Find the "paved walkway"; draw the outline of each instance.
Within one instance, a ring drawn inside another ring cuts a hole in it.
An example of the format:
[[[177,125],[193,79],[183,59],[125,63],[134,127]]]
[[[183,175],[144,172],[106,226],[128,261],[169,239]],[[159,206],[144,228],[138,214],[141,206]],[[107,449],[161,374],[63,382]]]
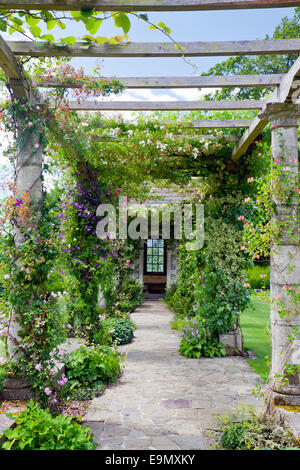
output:
[[[162,301],[147,301],[131,316],[137,327],[134,341],[129,345],[121,347],[122,352],[127,353],[126,366],[119,383],[107,389],[104,395],[93,400],[84,421],[91,428],[99,449],[129,449],[186,450],[207,449],[209,445],[208,431],[216,429],[216,417],[237,406],[240,402],[257,406],[261,406],[251,393],[254,383],[261,380],[248,365],[245,360],[239,357],[188,359],[181,356],[177,352],[181,336],[176,332],[172,331],[170,325],[173,315]]]

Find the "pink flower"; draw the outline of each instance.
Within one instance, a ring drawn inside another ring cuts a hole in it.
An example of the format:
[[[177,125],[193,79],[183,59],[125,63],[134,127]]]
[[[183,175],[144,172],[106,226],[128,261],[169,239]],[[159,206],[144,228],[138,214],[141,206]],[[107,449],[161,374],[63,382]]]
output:
[[[68,329],[71,329],[72,327],[71,323],[70,325],[69,323],[67,326]]]
[[[9,274],[5,274],[4,277],[5,281],[6,280],[10,278],[10,275]]]
[[[129,261],[128,259],[124,266],[125,268],[129,268],[130,263],[130,259]]]
[[[36,106],[36,110],[40,110],[40,106]]]
[[[39,149],[40,145],[37,143],[34,145],[35,149]]]
[[[279,164],[280,163],[280,159],[279,161],[278,159],[274,161],[275,164]]]
[[[250,284],[248,283],[244,283],[244,287],[247,288],[251,287],[250,286]]]
[[[288,291],[289,290],[291,290],[291,286],[287,285],[286,285],[282,288]]]
[[[258,153],[257,157],[261,157],[263,155],[260,153]]]
[[[45,394],[49,396],[50,394],[51,396],[52,392],[49,387],[46,387],[44,390]]]
[[[246,197],[244,200],[245,203],[247,203],[251,201],[251,198],[250,197]]]
[[[246,180],[250,183],[252,183],[254,180],[254,178],[252,177],[250,177]]]
[[[260,204],[261,200],[259,198],[255,201],[259,204]]]
[[[244,216],[242,215],[240,215],[237,220],[242,221],[240,220],[244,220]]]
[[[29,128],[30,127],[34,126],[33,125],[33,124],[30,120],[28,123]]]
[[[297,160],[294,158],[293,157],[290,161],[293,163],[295,163]]]
[[[12,159],[13,157],[14,159],[14,155],[10,153],[8,154],[8,158]]]
[[[35,368],[36,370],[40,371],[42,369],[42,365],[40,363],[36,365]]]
[[[267,276],[267,274],[260,274],[261,279],[262,278],[266,278]]]
[[[247,248],[245,245],[243,245],[239,248],[243,251]]]

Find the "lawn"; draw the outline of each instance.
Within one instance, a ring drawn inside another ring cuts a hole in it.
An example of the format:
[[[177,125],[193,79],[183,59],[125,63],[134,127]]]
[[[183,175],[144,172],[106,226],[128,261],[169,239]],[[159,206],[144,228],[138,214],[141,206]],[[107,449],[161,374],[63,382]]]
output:
[[[242,329],[244,338],[244,346],[246,350],[254,350],[257,357],[257,359],[251,359],[247,360],[250,366],[266,381],[268,374],[268,368],[266,358],[271,356],[271,346],[269,330],[270,307],[269,292],[266,293],[262,292],[254,295],[252,301],[252,306],[243,312],[240,319]]]

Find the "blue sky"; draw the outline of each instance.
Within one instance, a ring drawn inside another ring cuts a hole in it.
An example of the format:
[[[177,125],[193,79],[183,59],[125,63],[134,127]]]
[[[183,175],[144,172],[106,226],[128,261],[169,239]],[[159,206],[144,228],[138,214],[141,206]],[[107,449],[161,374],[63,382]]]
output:
[[[282,9],[271,9],[228,11],[196,12],[167,12],[149,13],[149,19],[155,23],[162,21],[172,29],[172,37],[177,41],[213,41],[263,39],[266,34],[272,34],[276,25],[280,23],[281,18],[285,16],[293,16],[293,8],[286,8]],[[182,59],[178,58],[128,58],[124,59],[116,58],[108,58],[103,61],[105,75],[134,76],[168,76],[191,75],[193,71],[192,67],[184,63]],[[147,25],[141,20],[132,19],[132,28],[129,33],[131,41],[166,41],[167,39],[158,31],[149,30]],[[191,61],[199,67],[200,74],[222,59],[218,58],[191,58]],[[110,22],[104,22],[99,31],[99,35],[113,35],[115,30]],[[73,59],[74,63],[84,65],[88,72],[92,70],[95,59]],[[76,26],[69,27],[76,36]]]

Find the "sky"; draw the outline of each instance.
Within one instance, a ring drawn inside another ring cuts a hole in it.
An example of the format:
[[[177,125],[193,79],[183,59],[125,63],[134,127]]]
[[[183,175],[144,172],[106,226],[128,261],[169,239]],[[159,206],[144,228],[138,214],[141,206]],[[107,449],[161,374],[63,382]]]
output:
[[[271,35],[284,16],[293,17],[294,8],[278,8],[276,9],[267,9],[227,11],[192,12],[161,12],[148,14],[149,19],[154,23],[162,21],[172,30],[172,38],[178,42],[183,41],[207,41],[248,40],[263,39],[267,34]],[[195,75],[193,67],[185,63],[182,58],[107,58],[103,60],[92,58],[74,58],[71,63],[76,67],[83,67],[86,73],[91,74],[97,63],[102,65],[102,76],[128,77],[141,76],[190,76]],[[159,101],[196,100],[202,96],[197,89],[152,90],[136,90],[132,89],[124,92],[121,96],[107,98],[111,100]],[[147,25],[143,21],[132,18],[132,27],[129,33],[130,40],[136,42],[166,42],[167,38],[158,31],[149,30]],[[225,57],[202,57],[189,59],[197,68],[197,74],[201,74],[217,63],[227,58]],[[57,27],[50,32],[58,37],[62,36],[73,35],[79,38],[87,32],[77,23],[69,23],[65,31],[61,32]],[[97,34],[103,36],[111,36],[115,34],[120,34],[120,30],[114,28],[111,21],[103,22]],[[15,40],[19,38],[15,35],[11,36],[4,34],[4,39]],[[129,118],[132,112],[123,112],[124,118]],[[2,160],[0,150],[0,165]],[[206,88],[205,93],[210,92]]]

